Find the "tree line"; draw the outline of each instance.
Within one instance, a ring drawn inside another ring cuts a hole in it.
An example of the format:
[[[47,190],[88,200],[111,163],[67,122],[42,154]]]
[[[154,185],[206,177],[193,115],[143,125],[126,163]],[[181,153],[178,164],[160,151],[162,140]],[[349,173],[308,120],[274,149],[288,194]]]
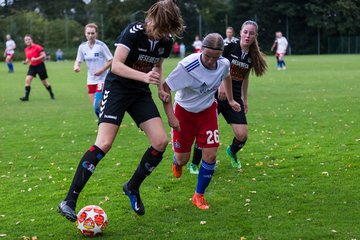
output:
[[[330,37],[353,37],[360,35],[360,0],[271,0],[189,0],[183,1],[177,1],[186,23],[187,29],[183,38],[176,40],[185,42],[188,51],[192,51],[191,44],[195,35],[203,36],[210,32],[218,32],[224,35],[226,26],[233,26],[238,36],[242,22],[250,19],[256,21],[259,26],[259,38],[260,45],[264,51],[268,52],[274,40],[274,31],[282,31],[289,41],[292,53],[303,54],[327,53],[328,46]],[[32,34],[35,41],[50,49],[62,48],[67,49],[75,49],[84,39],[83,26],[91,21],[99,24],[99,39],[103,40],[112,48],[112,44],[121,31],[130,21],[143,20],[144,12],[156,1],[142,0],[11,0],[1,0],[0,34],[4,37],[8,32],[12,35],[20,47],[23,47],[22,37],[28,33]]]

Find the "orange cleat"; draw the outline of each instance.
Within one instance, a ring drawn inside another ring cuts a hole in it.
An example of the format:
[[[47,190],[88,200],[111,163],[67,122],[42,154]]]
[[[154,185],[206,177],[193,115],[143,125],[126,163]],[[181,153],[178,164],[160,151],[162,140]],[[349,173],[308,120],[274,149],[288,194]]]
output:
[[[209,209],[210,206],[207,203],[205,199],[203,194],[195,193],[192,198],[192,203],[198,207],[200,209],[205,210]]]
[[[179,166],[173,163],[172,166],[172,170],[173,174],[176,178],[180,178],[182,174],[182,166]]]

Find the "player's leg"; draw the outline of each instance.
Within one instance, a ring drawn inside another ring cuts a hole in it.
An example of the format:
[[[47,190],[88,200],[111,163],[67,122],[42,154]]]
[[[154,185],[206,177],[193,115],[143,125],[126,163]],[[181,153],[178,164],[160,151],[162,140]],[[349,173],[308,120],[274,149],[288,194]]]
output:
[[[235,135],[233,139],[232,144],[227,147],[226,151],[228,155],[231,159],[231,163],[234,168],[241,168],[241,164],[239,158],[238,160],[237,154],[243,147],[245,144],[247,140],[248,134],[248,129],[246,124],[231,124],[232,129],[234,134]]]
[[[58,212],[64,216],[71,221],[76,221],[76,214],[75,210],[78,197],[84,187],[94,172],[97,166],[100,161],[110,149],[113,142],[117,133],[119,127],[117,125],[109,123],[100,123],[98,130],[97,138],[95,144],[88,149],[83,156],[80,161],[67,194],[66,198],[62,201],[58,207]]]
[[[211,180],[215,170],[216,162],[216,155],[219,144],[218,126],[217,105],[215,102],[211,107],[205,110],[203,114],[201,114],[202,118],[201,123],[199,130],[196,137],[199,147],[202,147],[202,161],[199,172],[198,176],[198,180],[195,193],[192,198],[192,203],[201,209],[208,209],[209,207],[204,197],[204,194]]]
[[[34,77],[33,75],[29,75],[29,72],[25,79],[25,95],[19,99],[22,101],[28,101],[29,99],[29,97],[31,89],[31,83]]]
[[[98,118],[99,117],[100,107],[101,103],[102,93],[103,84],[101,84],[103,83],[97,84],[97,87],[94,97],[93,105],[95,114],[96,114]]]
[[[5,60],[9,70],[9,71],[7,72],[12,73],[14,72],[13,61],[12,63],[13,55],[14,54],[9,54],[7,55]]]
[[[48,80],[48,77],[46,68],[44,63],[42,63],[36,66],[38,71],[38,73],[42,83],[48,92],[49,92],[51,99],[55,100],[54,92],[53,94],[52,88]]]
[[[201,209],[208,209],[209,207],[204,197],[205,192],[211,180],[215,170],[216,162],[216,157],[217,147],[213,147],[215,148],[203,148],[203,157],[199,171],[198,178],[198,180],[195,193],[192,198],[192,203]]]
[[[140,128],[144,131],[148,138],[151,146],[145,151],[140,162],[129,181],[124,184],[123,187],[124,192],[129,198],[133,210],[139,215],[144,215],[145,211],[144,206],[141,200],[139,190],[142,183],[148,175],[149,176],[162,160],[164,152],[168,144],[168,138],[157,107],[150,94],[146,95],[134,96],[134,100],[127,109],[128,112]]]
[[[199,165],[201,161],[202,157],[202,148],[199,147],[196,141],[194,144],[193,150],[193,154],[192,161],[190,164],[189,169],[191,174],[198,174],[199,172]]]

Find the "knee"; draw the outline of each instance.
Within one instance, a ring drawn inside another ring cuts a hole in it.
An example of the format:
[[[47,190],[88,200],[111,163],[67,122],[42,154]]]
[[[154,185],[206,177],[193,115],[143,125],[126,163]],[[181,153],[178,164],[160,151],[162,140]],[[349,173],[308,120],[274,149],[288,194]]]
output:
[[[165,135],[157,137],[157,139],[154,139],[151,144],[152,144],[153,148],[154,148],[159,151],[165,151],[166,148],[169,142],[168,137],[167,139],[166,133]]]
[[[211,164],[216,162],[216,151],[208,151],[204,150],[206,151],[203,150],[203,160],[206,162]]]
[[[101,149],[104,153],[106,153],[110,150],[112,146],[112,142],[104,141],[102,142],[96,142],[95,145]]]

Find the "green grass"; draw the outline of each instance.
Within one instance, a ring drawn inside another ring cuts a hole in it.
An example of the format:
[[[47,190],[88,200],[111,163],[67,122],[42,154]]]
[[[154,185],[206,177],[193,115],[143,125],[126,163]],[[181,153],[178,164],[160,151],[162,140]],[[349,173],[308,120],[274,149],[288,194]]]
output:
[[[233,138],[230,128],[220,116],[220,134],[221,144],[218,154],[219,163],[206,195],[211,208],[207,211],[199,210],[191,204],[190,199],[194,191],[197,178],[186,171],[180,181],[171,175],[172,148],[168,147],[163,161],[152,175],[144,183],[141,190],[147,213],[142,217],[136,216],[131,209],[127,197],[122,194],[122,184],[131,176],[148,144],[146,137],[139,130],[127,114],[112,149],[102,161],[79,198],[78,209],[88,204],[101,204],[108,216],[111,223],[101,239],[242,239],[350,239],[360,239],[360,193],[358,179],[360,171],[360,55],[326,55],[321,56],[286,56],[288,71],[276,71],[274,57],[268,57],[270,69],[263,78],[251,76],[249,91],[249,140],[240,155],[243,165],[243,172],[232,169],[224,150]],[[81,74],[75,74],[72,70],[73,62],[54,63],[50,61],[47,65],[50,80],[57,99],[53,102],[37,78],[33,81],[30,101],[26,103],[18,101],[24,91],[23,82],[28,67],[15,62],[15,74],[7,74],[5,63],[0,70],[0,104],[1,108],[0,141],[0,239],[9,239],[36,236],[40,239],[83,239],[74,225],[56,213],[56,206],[64,198],[82,154],[94,143],[97,129],[96,119],[87,96],[85,78],[87,68],[83,65]],[[177,58],[165,61],[165,76],[176,66]],[[169,130],[165,116],[162,111],[166,128]],[[161,103],[156,99],[161,111]]]

